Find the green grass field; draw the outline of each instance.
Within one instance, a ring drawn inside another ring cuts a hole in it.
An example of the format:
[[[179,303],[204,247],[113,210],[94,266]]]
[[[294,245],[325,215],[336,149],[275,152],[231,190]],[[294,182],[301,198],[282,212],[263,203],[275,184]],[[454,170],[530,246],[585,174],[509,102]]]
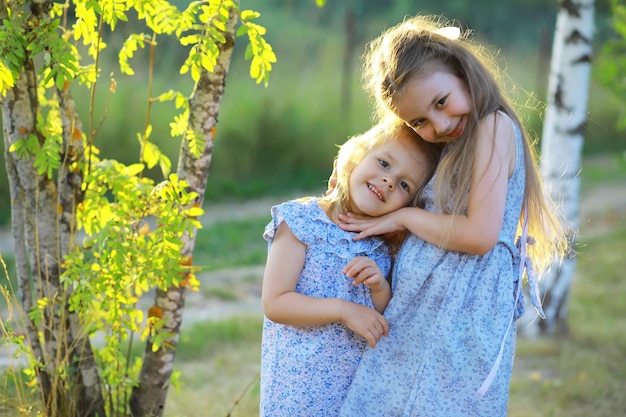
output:
[[[568,320],[569,334],[535,340],[518,339],[516,362],[511,387],[508,417],[611,417],[625,415],[626,405],[626,278],[626,209],[622,206],[594,214],[592,218],[581,219],[581,238],[575,278],[571,291]],[[182,331],[175,371],[181,372],[179,389],[170,388],[165,417],[250,417],[258,415],[260,348],[262,316],[255,315],[230,318],[226,320],[199,322]],[[267,217],[209,226],[199,232],[195,259],[203,259],[207,270],[263,263],[266,247],[261,235]],[[626,164],[622,154],[613,158],[586,163],[583,169],[582,194],[626,182]],[[0,403],[29,404],[26,396],[0,376]],[[207,303],[232,302],[237,292],[226,288],[205,288]],[[24,408],[22,414],[12,410],[11,417],[36,415]]]
[[[508,416],[513,417],[525,417],[531,415],[538,417],[610,417],[623,415],[626,408],[626,305],[626,256],[626,210],[618,208],[595,214],[591,219],[581,219],[581,239],[575,279],[571,291],[568,321],[569,334],[535,340],[518,339],[516,362],[512,381]],[[261,324],[258,316],[225,321],[222,325],[232,327],[237,336],[216,344],[203,355],[179,365],[186,385],[180,392],[172,392],[167,407],[168,417],[199,417],[207,415],[241,417],[258,416],[258,380],[260,349],[259,328],[253,326],[241,333],[241,321]],[[621,154],[614,158],[590,160],[584,167],[581,187],[583,193],[607,185],[623,184],[626,179],[626,162]],[[193,332],[206,338],[213,333],[207,324],[206,331]]]

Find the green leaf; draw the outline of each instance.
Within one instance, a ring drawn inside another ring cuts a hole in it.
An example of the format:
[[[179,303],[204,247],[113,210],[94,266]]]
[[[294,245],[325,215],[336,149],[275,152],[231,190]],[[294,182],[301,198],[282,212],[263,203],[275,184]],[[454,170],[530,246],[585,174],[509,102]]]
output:
[[[208,71],[210,72],[214,71],[215,66],[217,61],[217,57],[212,53],[205,53],[207,54],[202,54],[201,59],[202,67]]]
[[[191,44],[195,44],[199,43],[200,39],[199,35],[197,34],[193,34],[195,35],[190,35],[180,38],[179,41],[181,45],[186,46]]]
[[[37,137],[33,134],[29,134],[27,137],[19,139],[10,145],[9,152],[16,152],[19,158],[27,158],[32,156],[38,153],[40,148],[39,143]]]
[[[247,33],[249,29],[248,28],[246,25],[240,25],[236,32],[236,36],[239,37]]]
[[[246,47],[244,58],[247,60],[251,59],[253,55],[253,50],[252,45],[250,42]]]
[[[0,61],[0,96],[5,96],[8,89],[14,87],[14,77],[12,72]]]
[[[135,176],[140,173],[143,172],[144,168],[144,164],[140,163],[136,163],[128,166],[124,168],[124,174],[130,176]]]
[[[150,142],[146,142],[144,146],[143,153],[143,157],[145,161],[148,168],[149,169],[153,168],[160,160],[161,153],[157,146]]]
[[[159,165],[163,176],[166,177],[168,176],[171,170],[171,161],[165,154],[161,153],[159,159]]]
[[[64,86],[65,82],[65,78],[63,73],[61,72],[63,71],[59,71],[57,72],[56,81],[56,85],[57,89],[62,90]]]
[[[260,13],[256,11],[250,10],[243,10],[241,13],[241,20],[245,21],[249,21],[257,18],[260,17]]]
[[[186,210],[185,213],[188,216],[192,217],[196,217],[200,216],[204,214],[204,210],[201,207],[193,206],[192,207]]]

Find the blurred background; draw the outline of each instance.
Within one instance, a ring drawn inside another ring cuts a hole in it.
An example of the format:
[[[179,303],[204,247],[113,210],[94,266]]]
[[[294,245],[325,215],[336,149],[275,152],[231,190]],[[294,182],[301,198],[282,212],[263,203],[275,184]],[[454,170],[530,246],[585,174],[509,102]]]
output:
[[[371,104],[360,86],[361,56],[367,42],[408,15],[422,13],[443,15],[474,31],[474,37],[499,51],[502,63],[515,83],[520,104],[528,104],[522,111],[527,127],[539,137],[541,133],[541,114],[546,92],[552,40],[557,10],[557,0],[513,0],[494,2],[490,0],[355,1],[329,2],[322,8],[317,8],[314,1],[276,0],[249,2],[243,0],[241,7],[261,11],[258,23],[267,28],[267,38],[279,59],[271,72],[269,86],[258,85],[248,75],[249,62],[243,59],[248,39],[238,37],[220,114],[213,159],[207,188],[206,201],[238,200],[274,194],[288,194],[294,190],[320,194],[325,188],[336,147],[350,136],[366,130],[371,123]],[[108,86],[100,84],[97,91],[96,119],[105,118],[97,132],[96,144],[101,150],[101,156],[129,163],[136,162],[139,151],[136,133],[143,129],[148,96],[146,50],[140,50],[131,62],[137,74],[145,73],[144,82],[119,74],[115,45],[120,44],[111,40],[101,59],[103,75],[111,72],[117,83],[116,93],[108,94]],[[616,129],[621,104],[617,96],[599,82],[597,61],[592,76],[587,131],[585,135],[584,155],[626,151],[626,135]],[[186,49],[163,37],[159,42],[172,42],[165,48],[157,48],[153,97],[172,88],[191,95],[192,84],[182,85],[176,70],[186,57]],[[178,155],[179,138],[171,139],[169,124],[177,112],[170,103],[155,103],[152,108],[153,140],[172,160],[174,171]],[[609,0],[596,1],[596,51],[611,36]],[[0,225],[6,225],[10,218],[6,173],[4,167],[0,172],[0,194],[8,197],[0,200]],[[86,121],[90,93],[82,87],[73,92]],[[161,181],[161,173],[156,170],[150,174]],[[179,7],[187,6],[187,0],[178,0]],[[116,30],[115,36],[125,37],[123,30]]]
[[[266,38],[278,56],[268,86],[258,85],[249,75],[249,62],[243,59],[248,39],[238,38],[222,103],[205,200],[207,207],[196,241],[193,263],[203,270],[198,275],[202,288],[186,297],[184,326],[176,359],[181,389],[171,390],[166,409],[166,417],[258,416],[258,383],[262,315],[259,297],[267,244],[260,236],[269,219],[269,206],[287,196],[324,193],[337,145],[371,126],[372,105],[360,86],[361,58],[366,43],[407,16],[418,14],[440,14],[473,31],[475,38],[499,51],[501,62],[516,85],[512,86],[526,127],[540,139],[558,0],[424,0],[330,1],[320,10],[313,0],[242,1],[241,8],[261,11],[258,23],[267,28]],[[509,417],[580,417],[625,416],[626,288],[626,166],[626,134],[617,127],[625,115],[624,96],[601,82],[608,58],[601,53],[603,45],[613,36],[609,0],[597,0],[596,7],[595,57],[590,84],[589,117],[585,132],[580,209],[581,233],[576,278],[572,290],[568,320],[572,329],[563,337],[519,340],[511,391]],[[102,74],[112,74],[117,86],[112,94],[104,76],[97,89],[95,110],[96,142],[102,156],[129,164],[137,161],[139,152],[137,133],[145,127],[148,92],[147,50],[138,50],[131,63],[138,76],[132,79],[119,74],[117,45],[129,34],[119,27],[101,57]],[[172,89],[191,95],[192,83],[177,72],[189,51],[163,36],[155,58],[153,97]],[[169,124],[178,112],[169,102],[152,104],[150,122],[153,126],[151,138],[172,161],[175,172],[180,138],[171,138]],[[0,191],[0,233],[8,229],[10,218],[9,188],[2,159]],[[80,87],[73,91],[85,128],[89,109],[89,91]],[[5,233],[9,249],[1,251],[8,263],[7,277],[14,277],[9,233]],[[158,182],[163,177],[156,168],[148,173]],[[177,0],[180,9],[187,5],[189,0]],[[137,344],[135,355],[140,356],[144,348]]]

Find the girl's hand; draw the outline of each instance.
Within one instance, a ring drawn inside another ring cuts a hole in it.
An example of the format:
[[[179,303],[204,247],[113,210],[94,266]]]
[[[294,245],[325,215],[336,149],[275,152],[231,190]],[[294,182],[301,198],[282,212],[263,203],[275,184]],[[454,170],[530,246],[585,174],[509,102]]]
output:
[[[344,274],[349,278],[354,279],[353,285],[358,285],[362,284],[366,285],[370,288],[372,303],[378,312],[383,313],[385,310],[391,298],[391,286],[374,260],[364,256],[360,256],[352,259],[343,269]]]
[[[365,256],[359,256],[354,258],[344,267],[343,271],[346,276],[353,279],[354,286],[362,284],[366,285],[370,288],[372,292],[387,291],[389,287],[389,283],[385,278],[375,261]]]
[[[357,240],[371,236],[382,235],[393,232],[402,231],[405,229],[400,221],[400,215],[403,209],[400,209],[391,213],[378,217],[370,217],[348,213],[347,215],[339,214],[339,227],[347,231],[359,233],[352,240]]]
[[[350,329],[364,338],[373,349],[382,336],[387,336],[389,329],[387,320],[377,311],[369,307],[355,303],[349,302],[345,302],[341,322]]]

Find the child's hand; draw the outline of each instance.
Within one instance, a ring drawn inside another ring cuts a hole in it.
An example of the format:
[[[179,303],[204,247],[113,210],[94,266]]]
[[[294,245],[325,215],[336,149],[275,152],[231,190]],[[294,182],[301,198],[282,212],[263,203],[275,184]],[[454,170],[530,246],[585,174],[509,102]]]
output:
[[[389,284],[383,275],[382,272],[375,261],[365,256],[359,256],[352,259],[343,269],[344,274],[349,278],[352,278],[354,286],[362,284],[367,285],[371,290],[373,292],[388,290]]]
[[[372,217],[357,215],[353,213],[343,214],[339,214],[339,226],[344,230],[358,233],[352,240],[357,240],[371,236],[382,235],[393,232],[401,231],[405,229],[399,220],[400,218],[399,214],[404,209],[400,209],[391,213],[378,217]]]
[[[350,302],[346,302],[341,320],[343,324],[356,333],[364,338],[373,349],[382,336],[387,336],[389,329],[387,320],[378,312],[374,309],[360,304]]]

